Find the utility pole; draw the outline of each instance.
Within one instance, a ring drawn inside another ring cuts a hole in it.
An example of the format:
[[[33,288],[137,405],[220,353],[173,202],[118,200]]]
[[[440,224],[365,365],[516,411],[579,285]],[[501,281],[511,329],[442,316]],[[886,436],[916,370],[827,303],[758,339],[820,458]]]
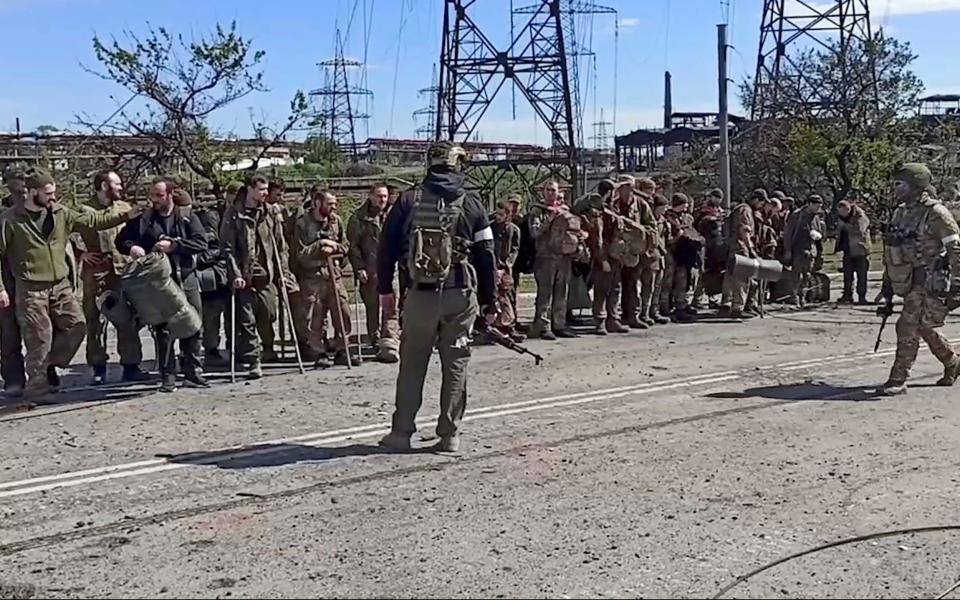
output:
[[[720,187],[723,192],[723,209],[729,212],[731,199],[731,169],[730,165],[728,95],[727,56],[728,45],[727,40],[727,24],[718,24],[718,68],[719,102],[718,120],[720,149],[719,153]]]

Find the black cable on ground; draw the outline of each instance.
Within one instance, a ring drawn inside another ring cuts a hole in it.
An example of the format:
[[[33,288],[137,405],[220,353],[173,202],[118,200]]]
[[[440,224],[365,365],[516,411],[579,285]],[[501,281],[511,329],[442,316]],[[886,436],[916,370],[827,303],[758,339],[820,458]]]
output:
[[[943,526],[935,526],[894,530],[870,534],[839,540],[814,547],[785,557],[769,563],[746,574],[738,577],[711,598],[715,599],[720,598],[735,587],[745,582],[759,574],[793,560],[825,550],[856,543],[873,540],[904,535],[952,531],[960,531],[960,525],[947,525]],[[957,585],[943,593],[940,599],[957,587],[960,587],[960,581]]]

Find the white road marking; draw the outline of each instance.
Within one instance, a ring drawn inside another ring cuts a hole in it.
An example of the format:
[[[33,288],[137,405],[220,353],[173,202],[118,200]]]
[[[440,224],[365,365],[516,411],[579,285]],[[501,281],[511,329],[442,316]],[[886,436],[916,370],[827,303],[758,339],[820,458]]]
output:
[[[699,386],[747,378],[742,369],[692,376],[669,382],[653,382],[559,395],[526,401],[474,408],[464,418],[465,422],[583,404],[637,395],[643,395],[686,387]],[[210,464],[222,460],[224,456],[209,456],[186,463],[171,463],[164,459],[153,459],[0,483],[0,499],[124,478],[128,478]],[[273,446],[298,442],[309,447],[380,436],[390,431],[390,425],[381,423],[347,428],[259,442],[253,446]],[[896,349],[888,349],[875,353],[870,352],[836,355],[808,360],[779,363],[768,368],[786,371],[799,370],[821,364],[853,361],[869,356],[882,357],[892,355]],[[202,454],[229,453],[229,460],[274,453],[283,449],[272,447],[256,447],[243,451],[249,444],[216,449]],[[417,425],[424,425],[436,421],[437,415],[417,418]]]

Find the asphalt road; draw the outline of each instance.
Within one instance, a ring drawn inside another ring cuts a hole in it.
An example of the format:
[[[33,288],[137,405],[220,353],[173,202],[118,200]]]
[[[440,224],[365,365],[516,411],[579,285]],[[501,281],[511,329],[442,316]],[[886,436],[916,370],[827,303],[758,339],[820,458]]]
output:
[[[471,366],[470,401],[460,456],[431,454],[439,372],[431,369],[414,453],[382,453],[375,442],[387,430],[396,366],[375,364],[299,374],[289,365],[272,366],[262,381],[160,395],[147,388],[62,394],[61,403],[0,417],[0,597],[599,597],[707,597],[728,589],[726,597],[936,597],[960,579],[959,531],[943,529],[878,537],[812,552],[737,581],[757,568],[831,542],[909,528],[960,527],[957,446],[960,434],[958,391],[932,387],[942,372],[924,349],[908,396],[892,399],[874,397],[892,359],[893,323],[878,354],[871,352],[879,321],[868,307],[826,307],[806,312],[781,312],[745,324],[714,320],[600,338],[587,334],[573,341],[529,343],[547,359],[542,367],[497,347],[479,347]],[[960,325],[951,320],[945,333],[960,341]]]

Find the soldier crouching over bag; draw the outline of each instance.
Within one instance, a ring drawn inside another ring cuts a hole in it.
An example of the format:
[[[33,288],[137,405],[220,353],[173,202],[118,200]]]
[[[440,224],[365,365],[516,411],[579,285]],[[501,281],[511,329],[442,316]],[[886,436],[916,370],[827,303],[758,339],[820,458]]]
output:
[[[925,191],[931,183],[931,172],[923,163],[907,163],[894,176],[894,194],[901,203],[897,208],[890,223],[884,253],[886,303],[877,310],[882,315],[892,313],[892,295],[897,294],[904,298],[903,308],[896,325],[897,339],[896,355],[888,380],[880,390],[881,394],[891,396],[905,393],[910,370],[917,357],[920,338],[925,341],[934,355],[944,366],[944,376],[937,382],[937,386],[952,387],[960,374],[960,359],[948,341],[935,330],[943,326],[948,312],[960,305],[960,228],[948,209]]]
[[[459,447],[459,426],[465,410],[467,395],[467,376],[472,328],[481,306],[487,323],[492,324],[496,317],[495,300],[493,236],[487,214],[479,200],[465,192],[463,166],[467,155],[461,146],[441,141],[430,148],[428,172],[419,190],[404,193],[390,212],[384,225],[378,255],[378,283],[382,306],[389,317],[396,311],[397,300],[392,286],[396,264],[402,259],[406,261],[410,283],[405,302],[395,409],[392,420],[392,431],[379,443],[393,449],[410,449],[410,437],[416,430],[415,419],[422,402],[424,379],[434,345],[438,347],[442,369],[440,413],[436,432],[440,438],[437,450],[455,453]]]
[[[137,219],[128,223],[117,236],[117,250],[136,259],[143,258],[149,252],[158,252],[166,255],[170,263],[172,278],[182,289],[188,302],[197,312],[198,317],[202,312],[201,289],[196,270],[195,256],[208,250],[208,242],[202,225],[190,206],[182,206],[175,204],[172,183],[161,179],[152,185],[149,194],[153,206]],[[161,392],[173,392],[176,388],[176,355],[173,349],[174,340],[167,324],[161,324],[153,327],[155,337],[158,368],[161,378]],[[199,330],[179,342],[184,361],[184,377],[189,386],[205,388],[210,385],[203,376],[202,361],[201,331]]]

